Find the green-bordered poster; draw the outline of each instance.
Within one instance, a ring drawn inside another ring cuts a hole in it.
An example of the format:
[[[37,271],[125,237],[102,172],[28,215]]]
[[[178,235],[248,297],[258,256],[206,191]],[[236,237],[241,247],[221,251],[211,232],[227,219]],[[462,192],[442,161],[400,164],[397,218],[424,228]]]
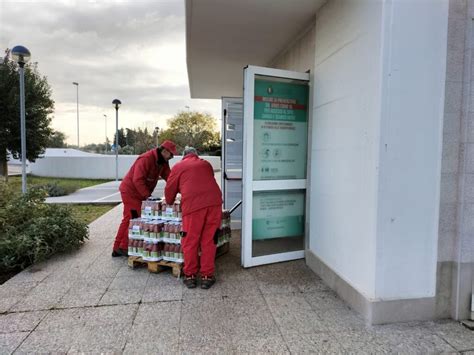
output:
[[[304,233],[305,190],[287,190],[285,191],[276,191],[254,192],[253,201],[252,239],[259,240],[272,238],[293,237],[302,236]]]
[[[254,145],[253,180],[272,180],[305,179],[306,175],[307,140],[308,92],[308,86],[306,82],[296,81],[284,82],[256,78],[255,83],[254,112]]]

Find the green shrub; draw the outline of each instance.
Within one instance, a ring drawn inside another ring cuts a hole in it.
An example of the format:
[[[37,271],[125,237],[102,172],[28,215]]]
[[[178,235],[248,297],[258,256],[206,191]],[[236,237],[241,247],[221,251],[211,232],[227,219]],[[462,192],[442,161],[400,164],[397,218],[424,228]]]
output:
[[[0,271],[5,272],[12,270],[22,269],[32,264],[46,259],[55,253],[76,250],[88,237],[88,228],[86,224],[77,220],[73,217],[71,209],[66,206],[51,205],[43,202],[47,194],[44,189],[32,188],[24,195],[13,193],[5,183],[0,183]]]
[[[55,182],[45,184],[39,187],[45,190],[46,190],[48,196],[51,197],[55,197],[68,195],[76,191],[79,187],[75,185],[69,184],[64,184],[66,183],[60,184],[59,182],[55,181]]]

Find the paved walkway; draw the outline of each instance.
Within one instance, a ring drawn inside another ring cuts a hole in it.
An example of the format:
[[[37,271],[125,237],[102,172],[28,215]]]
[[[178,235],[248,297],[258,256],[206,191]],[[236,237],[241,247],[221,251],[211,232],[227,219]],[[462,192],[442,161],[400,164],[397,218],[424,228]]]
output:
[[[21,273],[0,286],[0,353],[75,353],[79,352],[156,353],[262,353],[280,354],[312,352],[353,353],[380,353],[384,352],[411,353],[450,353],[469,350],[474,354],[474,333],[454,321],[424,322],[368,327],[360,317],[346,306],[301,260],[249,269],[240,268],[240,243],[238,235],[234,235],[229,253],[217,259],[217,284],[208,291],[198,289],[188,290],[169,273],[151,274],[145,269],[130,270],[124,258],[110,258],[111,246],[121,214],[121,204],[90,225],[90,240],[77,252],[56,257]]]
[[[121,203],[121,198],[119,190],[120,181],[112,181],[96,185],[78,190],[71,194],[65,196],[55,197],[50,197],[46,199],[46,203],[69,204],[108,204]],[[154,197],[161,197],[164,195],[165,181],[159,180],[155,189],[152,194]],[[221,172],[216,170],[215,177],[219,187],[221,184]]]
[[[46,203],[69,204],[106,204],[121,203],[121,198],[119,190],[120,181],[112,181],[80,189],[71,194],[64,196],[46,198]]]

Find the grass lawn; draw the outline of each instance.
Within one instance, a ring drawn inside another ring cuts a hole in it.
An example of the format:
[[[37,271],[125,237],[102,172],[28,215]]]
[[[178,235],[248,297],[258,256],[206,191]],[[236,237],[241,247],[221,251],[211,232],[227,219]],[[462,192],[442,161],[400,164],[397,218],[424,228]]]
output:
[[[73,211],[74,216],[78,219],[85,222],[85,223],[89,224],[93,221],[101,216],[116,206],[115,204],[107,205],[87,205],[81,204],[83,205],[68,205]],[[117,224],[121,221],[118,221],[117,223]]]
[[[107,182],[112,180],[92,179],[71,179],[65,178],[43,177],[28,175],[27,178],[27,187],[38,186],[43,186],[47,184],[56,184],[61,187],[69,194],[79,189]],[[17,191],[21,191],[21,176],[10,176],[8,179],[8,183],[13,189]]]
[[[110,181],[111,180],[95,179],[74,179],[64,178],[42,177],[27,175],[27,184],[28,188],[35,186],[43,186],[47,184],[56,184],[61,187],[69,194],[79,189],[96,185]],[[73,210],[74,216],[88,224],[107,212],[111,209],[116,206],[116,204],[104,205],[74,205],[70,204],[69,207]],[[21,192],[21,176],[10,176],[8,179],[8,185],[15,191],[19,193]]]

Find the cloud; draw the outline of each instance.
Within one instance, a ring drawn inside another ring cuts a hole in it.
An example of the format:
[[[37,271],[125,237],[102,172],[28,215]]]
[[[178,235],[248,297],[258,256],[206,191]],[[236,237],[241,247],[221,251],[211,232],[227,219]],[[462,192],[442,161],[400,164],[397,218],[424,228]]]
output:
[[[118,97],[123,103],[123,114],[129,112],[148,120],[164,121],[186,106],[208,112],[215,116],[219,116],[220,102],[216,100],[190,100],[185,59],[185,32],[184,3],[178,0],[94,1],[14,1],[2,0],[0,4],[0,42],[4,48],[20,44],[26,46],[32,52],[32,61],[37,61],[40,73],[47,76],[53,91],[53,97],[56,102],[56,110],[53,124],[71,132],[75,131],[74,124],[69,122],[75,122],[76,87],[72,85],[73,81],[79,82],[79,102],[82,109],[81,121],[90,122],[89,130],[81,134],[81,141],[86,142],[104,137],[96,132],[102,128],[92,129],[94,122],[106,112],[112,110],[111,100]]]

